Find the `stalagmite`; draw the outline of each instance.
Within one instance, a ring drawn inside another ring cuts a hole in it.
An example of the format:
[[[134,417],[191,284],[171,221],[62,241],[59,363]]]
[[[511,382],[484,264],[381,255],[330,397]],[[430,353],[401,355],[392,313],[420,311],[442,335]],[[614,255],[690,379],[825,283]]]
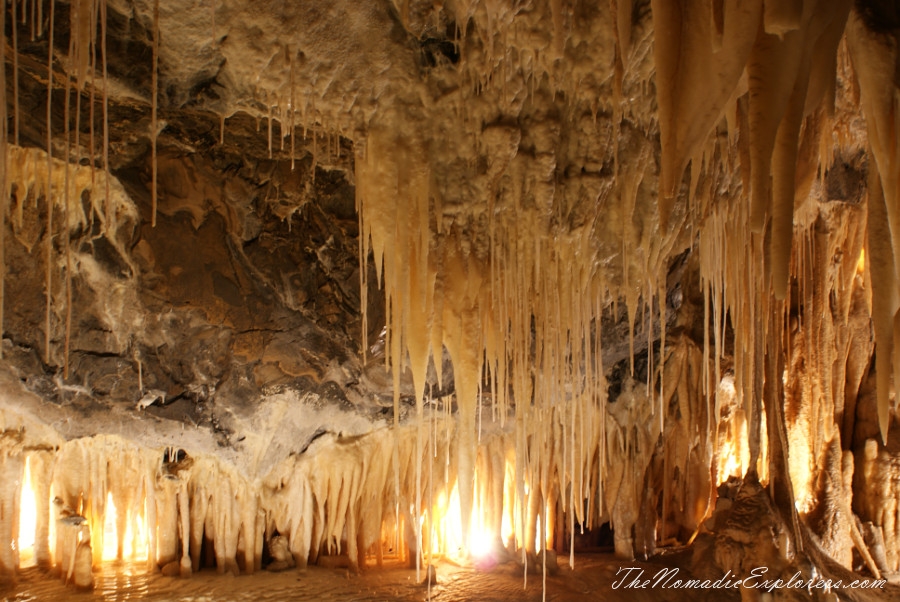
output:
[[[50,0],[45,151],[0,143],[1,217],[13,235],[0,234],[0,331],[8,249],[23,257],[37,245],[46,262],[43,364],[30,356],[31,339],[16,331],[5,343],[45,379],[0,370],[0,506],[17,517],[15,486],[28,460],[38,500],[59,502],[37,519],[35,555],[43,565],[53,557],[64,580],[89,588],[116,524],[116,555],[168,576],[188,577],[208,567],[233,575],[298,567],[311,563],[360,571],[368,561],[407,561],[430,586],[439,556],[515,558],[533,582],[539,561],[545,597],[558,552],[575,568],[580,533],[594,537],[608,523],[616,556],[652,555],[658,547],[706,541],[722,569],[731,552],[713,528],[737,530],[731,478],[757,488],[783,559],[803,565],[815,514],[827,512],[834,473],[843,476],[841,495],[867,495],[837,508],[848,521],[865,514],[887,549],[879,564],[896,568],[897,492],[883,476],[896,473],[896,458],[868,433],[869,317],[875,331],[876,422],[884,444],[892,417],[890,381],[900,379],[900,211],[897,207],[896,49],[872,37],[854,14],[847,32],[853,68],[836,61],[849,1],[694,0],[599,3],[504,3],[491,0],[383,5],[287,3],[276,12],[232,3],[202,11],[202,45],[195,44],[176,2],[143,3],[128,18],[151,24],[144,43],[152,50],[150,99],[136,99],[106,45],[123,41],[120,6],[79,0],[69,6],[68,31],[54,31],[54,2]],[[196,218],[173,245],[224,237],[232,265],[222,272],[211,249],[171,266],[166,235],[142,232],[133,194],[149,166],[152,226]],[[129,134],[108,124],[150,105],[150,156],[131,154]],[[857,75],[872,148],[868,187],[853,179],[865,168],[851,90]],[[87,434],[75,410],[106,395],[111,434]],[[93,134],[98,58],[103,70],[103,159],[97,170]],[[57,77],[66,77],[63,126],[54,139],[52,103]],[[19,46],[12,24],[14,135],[18,142]],[[81,94],[90,95],[90,154],[81,152]],[[845,529],[830,542],[837,551],[863,546],[860,529]],[[58,396],[40,410],[53,418],[26,422],[37,402],[26,386]],[[248,114],[268,129],[238,152]],[[294,336],[305,346],[266,363],[278,340]],[[356,230],[336,208],[355,187]],[[0,549],[0,575],[15,574],[20,560]],[[341,251],[356,242],[359,262],[357,280]],[[55,60],[53,34],[70,41],[65,60]],[[334,298],[362,309],[319,313]],[[47,205],[45,226],[30,226],[40,199]],[[202,353],[178,345],[201,330]],[[183,48],[199,49],[185,66],[171,59]],[[244,315],[288,298],[277,314]],[[15,520],[0,522],[6,541],[17,539]],[[370,348],[369,328],[384,325],[383,339]],[[392,36],[366,39],[376,21]],[[39,80],[29,55],[26,91]],[[290,234],[290,253],[279,246],[282,225]],[[280,128],[280,153],[273,152],[274,120]],[[40,26],[40,4],[31,6],[33,30]],[[383,300],[372,300],[369,285],[383,287]],[[856,482],[849,484],[852,454],[857,454]],[[82,366],[114,365],[98,376]],[[223,333],[221,354],[208,332]],[[196,166],[183,178],[172,164]],[[339,409],[328,386],[345,394]],[[308,144],[295,145],[298,124]]]
[[[2,476],[0,491],[0,510],[5,519],[0,524],[0,536],[4,542],[10,542],[0,547],[0,578],[4,581],[15,576],[15,572],[19,564],[19,556],[17,546],[11,544],[16,541],[18,534],[18,525],[20,490],[20,481],[19,477],[24,467],[22,453],[23,432],[6,429],[0,432],[0,472]]]

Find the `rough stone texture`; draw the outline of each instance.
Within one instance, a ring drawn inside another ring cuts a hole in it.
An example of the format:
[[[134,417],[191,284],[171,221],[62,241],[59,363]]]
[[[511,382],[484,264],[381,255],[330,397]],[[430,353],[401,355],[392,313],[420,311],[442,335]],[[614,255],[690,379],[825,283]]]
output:
[[[151,165],[151,80],[152,1],[109,3],[110,171],[124,187],[131,212],[108,233],[87,198],[73,202],[92,218],[61,235],[65,211],[52,209],[57,230],[46,231],[47,199],[36,191],[16,199],[22,219],[5,224],[7,277],[3,362],[28,389],[80,418],[67,436],[90,434],[92,416],[126,417],[140,405],[147,421],[171,420],[203,430],[228,455],[253,434],[261,397],[288,392],[339,410],[337,441],[360,430],[351,415],[375,425],[388,416],[394,384],[384,365],[386,308],[372,263],[360,278],[356,167],[374,133],[389,133],[385,163],[429,167],[428,229],[437,233],[429,245],[457,247],[486,264],[495,247],[494,228],[514,242],[517,254],[544,258],[525,243],[571,248],[585,240],[590,268],[601,267],[610,294],[586,338],[601,337],[610,440],[631,455],[610,473],[604,517],[612,522],[619,554],[651,553],[658,542],[692,540],[714,500],[706,464],[716,461],[725,421],[750,407],[709,405],[711,373],[741,382],[739,361],[747,333],[725,329],[719,357],[709,362],[707,308],[694,231],[712,218],[702,196],[736,200],[748,179],[733,165],[749,143],[717,126],[710,149],[680,181],[670,229],[657,218],[661,169],[653,26],[648,2],[637,2],[622,16],[605,3],[389,2],[160,2],[158,160]],[[841,497],[850,495],[845,452],[855,454],[853,510],[883,539],[882,565],[897,571],[896,499],[897,445],[880,446],[872,378],[871,277],[854,267],[862,245],[868,171],[856,84],[840,51],[834,160],[801,164],[794,224],[806,247],[792,259],[796,271],[786,310],[787,358],[783,408],[790,453],[772,459],[804,487],[803,512],[828,553],[846,565],[854,564],[846,523],[855,519]],[[780,498],[770,505],[758,483],[749,478],[740,500],[753,508],[750,525],[724,502],[715,515],[720,569],[776,558],[794,567],[785,539],[796,512]],[[47,43],[29,40],[20,26],[20,143],[26,147],[44,148]],[[100,118],[91,132],[88,88],[82,92],[78,147],[64,136],[65,73],[71,70],[68,30],[61,25],[54,43],[53,154],[88,167],[90,137],[100,137]],[[325,430],[287,418],[271,454],[301,455]],[[446,409],[455,403],[453,366],[444,352],[441,382],[432,362],[426,377]],[[412,374],[403,370],[399,380],[402,419],[415,404]],[[45,281],[48,241],[52,250],[49,349],[45,342]],[[677,383],[655,412],[657,378],[672,372]],[[152,218],[150,183],[156,168],[160,203]],[[727,539],[753,548],[742,558],[732,557]],[[70,3],[57,4],[57,23],[68,23]],[[785,425],[769,425],[770,441],[777,442]],[[282,542],[272,557],[292,565]],[[365,298],[369,317],[364,338],[360,307]],[[437,278],[438,286],[451,292],[458,283]],[[810,121],[801,143],[815,139]]]
[[[164,391],[166,408],[150,405],[148,412],[213,425],[215,407],[200,403],[226,397],[225,407],[286,385],[346,400],[375,395],[389,400],[392,384],[380,366],[378,348],[365,369],[361,366],[358,225],[354,198],[352,141],[331,131],[335,126],[359,132],[376,103],[389,104],[384,95],[421,94],[426,87],[448,85],[457,56],[453,23],[428,21],[426,5],[417,3],[406,34],[392,8],[378,2],[366,9],[338,4],[325,9],[256,6],[251,15],[238,3],[216,4],[216,29],[204,34],[209,16],[203,3],[161,4],[159,199],[156,228],[150,226],[149,91],[151,4],[122,2],[109,4],[110,167],[136,205],[139,221],[121,228],[118,235],[130,255],[122,258],[95,229],[72,239],[71,248],[89,253],[116,288],[121,308],[136,327],[110,326],[110,301],[83,278],[73,278],[71,376],[63,384],[65,306],[63,265],[55,275],[49,365],[44,347],[45,199],[28,197],[23,224],[7,238],[11,286],[7,296],[6,357],[32,389],[64,402],[81,395],[135,404],[146,390]],[[435,175],[445,198],[445,214],[455,220],[453,204],[488,186],[480,164],[497,149],[464,141],[468,126],[434,133],[434,144],[449,136],[470,155],[445,163]],[[269,113],[260,103],[259,90],[281,90],[278,102],[284,105],[283,57],[273,51],[286,45],[297,51],[295,85],[311,109],[297,118],[296,141],[284,141],[285,115],[275,114],[272,159],[266,133]],[[554,116],[521,104],[511,110],[535,116],[520,118],[522,157],[543,152],[534,144],[595,144],[572,151],[585,162],[609,156],[598,146],[605,136],[560,141]],[[19,75],[21,115],[44,116],[46,45],[39,40],[23,49]],[[610,312],[604,331],[604,363],[612,366],[630,357],[627,314]],[[384,321],[383,296],[372,276],[368,279],[369,340],[376,343]],[[611,175],[606,164],[564,168],[573,190],[582,188],[577,172],[599,174],[588,188],[609,189]],[[20,119],[22,144],[42,147],[46,131],[39,118]],[[497,98],[471,98],[467,119],[505,119],[489,115]],[[632,348],[640,355],[648,346],[647,328],[658,338],[659,322],[646,314]],[[53,133],[62,134],[63,84],[53,90]],[[88,93],[82,94],[81,152],[90,137]],[[447,89],[437,107],[439,114],[454,109],[463,96]],[[61,65],[68,51],[66,35],[57,35],[54,46]],[[630,130],[621,146],[648,143],[644,134]],[[445,381],[437,391],[452,391],[452,367],[445,358]],[[68,22],[68,4],[57,6],[56,23]],[[316,23],[285,36],[287,23]],[[402,381],[404,398],[413,395],[408,372]],[[525,37],[521,44],[549,45],[549,40]],[[267,75],[249,87],[248,70]],[[465,43],[474,48],[479,43],[473,26]],[[590,90],[581,87],[579,103],[589,102]],[[606,114],[597,125],[612,135]],[[63,141],[57,140],[53,152],[61,154]],[[92,135],[101,137],[99,119]],[[529,22],[541,16],[525,12]],[[294,161],[287,155],[296,143]]]

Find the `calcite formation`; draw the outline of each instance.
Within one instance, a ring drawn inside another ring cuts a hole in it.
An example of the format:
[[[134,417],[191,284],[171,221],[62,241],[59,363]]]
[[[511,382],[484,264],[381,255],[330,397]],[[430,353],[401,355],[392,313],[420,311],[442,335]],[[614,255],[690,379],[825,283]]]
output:
[[[890,3],[858,0],[446,1],[14,0],[3,3],[4,85],[2,156],[0,431],[0,576],[14,579],[20,562],[23,506],[35,506],[33,558],[82,588],[105,555],[145,559],[149,569],[186,577],[206,566],[233,573],[321,564],[360,567],[393,553],[420,569],[438,556],[489,553],[533,567],[535,554],[576,553],[576,536],[610,526],[615,553],[625,559],[701,538],[722,573],[767,562],[780,572],[865,571],[878,578],[898,573],[896,400],[900,293],[900,209],[897,205],[898,10]]]

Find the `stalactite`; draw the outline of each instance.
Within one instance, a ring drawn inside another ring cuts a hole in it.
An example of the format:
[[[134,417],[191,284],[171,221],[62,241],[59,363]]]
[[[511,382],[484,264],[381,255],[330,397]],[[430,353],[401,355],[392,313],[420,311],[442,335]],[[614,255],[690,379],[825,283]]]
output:
[[[749,79],[749,120],[750,160],[749,171],[751,180],[749,193],[752,210],[751,226],[754,233],[761,233],[770,212],[770,168],[777,131],[794,86],[801,59],[802,35],[800,31],[791,31],[783,39],[770,34],[763,34],[756,40],[747,67]]]
[[[13,126],[14,130],[13,141],[14,145],[19,145],[19,91],[18,44],[18,28],[16,4],[18,0],[11,0],[11,22],[12,44],[13,93]],[[5,38],[5,28],[4,30],[4,40]],[[4,3],[4,12],[5,10],[5,1]]]
[[[69,211],[70,205],[70,172],[72,144],[70,138],[70,109],[71,75],[66,71],[64,106],[64,136],[65,146],[64,161],[65,165],[64,172],[62,200],[62,213],[63,221],[62,228],[65,263],[65,278],[64,283],[65,303],[64,307],[65,311],[63,357],[63,370],[64,378],[68,378],[69,370],[69,354],[71,334],[71,271],[72,267]],[[68,54],[69,58],[77,65],[79,61],[74,50],[78,48],[75,35],[70,35]],[[72,30],[79,31],[79,11],[75,10],[70,15]],[[76,95],[80,96],[76,88]]]
[[[878,352],[876,356],[879,425],[883,442],[887,441],[889,421],[889,393],[891,353],[894,357],[893,376],[895,382],[900,381],[900,356],[897,352],[899,338],[897,331],[897,298],[900,281],[898,261],[900,254],[900,214],[897,181],[887,174],[897,173],[899,157],[897,151],[897,131],[900,125],[896,115],[896,91],[892,78],[896,61],[896,50],[882,43],[868,33],[855,11],[847,23],[847,39],[853,66],[859,80],[861,105],[869,126],[869,139],[875,166],[880,177],[877,183],[870,179],[869,201],[868,205],[870,230],[868,248],[870,260],[867,264],[872,274],[873,288],[883,283],[885,295],[873,296],[873,317]],[[892,274],[887,266],[893,264]]]
[[[291,160],[291,169],[293,172],[295,165],[295,139],[296,135],[294,119],[296,102],[294,76],[294,55],[289,48],[285,48],[288,55],[289,67],[289,87],[290,91],[288,111],[289,109],[289,122],[288,129],[291,140],[290,154]]]
[[[772,230],[770,248],[775,299],[785,299],[790,259],[795,196],[798,192],[796,179],[800,130],[805,114],[821,103],[825,90],[820,80],[834,81],[834,62],[826,59],[836,54],[837,46],[847,18],[850,3],[833,0],[818,8],[820,17],[813,17],[805,27],[805,37],[801,59],[783,118],[778,127],[772,159]],[[817,77],[817,86],[812,88],[810,81],[814,69]],[[813,95],[807,94],[811,88]]]
[[[10,191],[8,179],[7,159],[8,149],[7,109],[5,101],[0,111],[0,124],[4,124],[0,132],[0,196],[0,256],[0,359],[3,358],[2,340],[5,329],[5,300],[6,296],[5,285],[7,268],[6,263],[6,225],[9,219],[9,205]],[[15,110],[14,108],[15,130],[14,143],[18,145],[18,87],[17,54],[16,33],[17,25],[15,17],[15,0],[13,0],[12,22],[13,38]],[[0,18],[0,48],[5,48],[6,44],[5,25],[6,4],[4,0],[2,4]],[[0,90],[6,91],[6,73],[5,60],[0,67]]]
[[[109,113],[108,109],[109,85],[107,47],[107,2],[100,0],[100,23],[101,27],[100,46],[103,77],[103,89],[102,94],[103,112],[103,170],[107,175],[109,172]],[[111,208],[110,204],[106,204],[105,227],[109,228],[109,224],[113,221],[110,212]],[[105,180],[106,184],[105,197],[110,199],[109,180],[108,176]]]
[[[54,208],[52,178],[53,169],[52,146],[52,97],[54,74],[53,66],[54,48],[54,24],[55,0],[50,0],[49,29],[48,39],[46,135],[47,175],[45,196],[47,208],[47,214],[45,244],[46,281],[45,288],[45,303],[44,362],[50,365],[51,357],[51,317],[53,297],[52,293],[53,255],[53,212]]]
[[[90,26],[89,41],[87,50],[89,55],[89,71],[90,77],[88,97],[89,114],[88,118],[89,124],[88,157],[92,172],[96,167],[95,120],[95,93],[97,89],[96,80],[97,67],[96,63],[97,53],[96,49],[98,14],[98,4],[97,0],[91,0],[89,10],[90,18],[89,22]],[[91,224],[93,227],[93,211],[91,214]]]
[[[717,463],[740,438],[748,439],[743,470],[791,464],[777,381],[795,369],[781,357],[791,345],[790,307],[772,300],[790,298],[791,277],[800,281],[802,343],[812,371],[823,378],[803,394],[817,397],[817,421],[829,420],[844,382],[832,367],[847,364],[847,351],[821,350],[834,336],[825,320],[832,292],[841,308],[849,307],[849,293],[804,281],[807,265],[826,262],[830,248],[794,220],[802,186],[818,164],[803,135],[828,126],[811,122],[816,89],[826,97],[831,67],[809,55],[830,52],[817,29],[840,21],[811,22],[800,3],[652,2],[658,26],[655,47],[663,155],[659,183],[652,167],[652,144],[627,149],[622,118],[633,3],[614,0],[617,71],[613,112],[616,149],[613,192],[578,191],[601,208],[583,224],[569,209],[564,174],[579,168],[563,149],[572,124],[485,126],[475,157],[488,156],[486,187],[474,176],[473,195],[486,193],[486,226],[457,209],[433,180],[442,166],[427,143],[428,125],[382,109],[366,123],[366,141],[357,145],[356,168],[363,354],[368,349],[368,271],[370,255],[384,292],[387,317],[386,363],[393,372],[393,427],[359,439],[329,435],[308,454],[294,454],[256,486],[212,457],[197,456],[192,467],[159,460],[161,450],[135,452],[98,439],[77,449],[84,454],[123,454],[141,465],[142,504],[130,499],[122,505],[157,526],[149,537],[153,564],[175,563],[182,575],[198,569],[204,533],[212,533],[219,572],[251,572],[260,562],[262,535],[282,534],[300,566],[321,555],[346,553],[358,567],[388,521],[396,529],[396,549],[414,554],[418,580],[423,555],[431,563],[436,498],[458,490],[462,544],[469,545],[470,526],[482,518],[497,537],[506,512],[527,567],[538,538],[546,585],[548,530],[560,541],[567,522],[572,565],[577,526],[612,521],[619,556],[630,557],[672,534],[672,525],[697,533],[715,495],[713,484],[689,479],[730,476]],[[484,58],[465,56],[460,61],[482,94],[497,93],[506,111],[516,103],[515,76],[532,104],[549,91],[574,96],[574,85],[540,73],[567,51],[566,15],[557,1],[548,8],[554,30],[551,50],[512,48],[514,13],[500,6],[461,2],[457,14],[485,20]],[[68,144],[70,79],[76,77],[75,149],[78,143],[83,61],[95,56],[73,34],[66,88],[66,160],[63,168],[52,155],[53,5],[51,0],[47,106],[47,304],[45,359],[50,364],[52,286],[55,266],[53,212],[62,198],[67,310],[71,313],[72,231],[84,189],[99,212],[101,182],[86,183]],[[703,300],[703,350],[669,324],[667,263],[696,218]],[[870,272],[887,287],[873,299],[878,351],[895,345],[896,274],[889,226],[894,207],[870,187],[870,221],[882,224],[869,230]],[[630,372],[619,399],[607,400],[600,322],[620,297],[625,300]],[[109,170],[106,2],[99,5],[103,91],[103,220],[108,238],[115,234],[115,189]],[[270,158],[275,111],[295,164],[295,66],[287,44],[289,93],[270,89],[265,95]],[[340,150],[340,139],[321,124],[329,109],[307,115],[304,103],[300,121],[312,129],[312,175]],[[152,126],[152,224],[156,225],[159,46],[159,0],[153,4]],[[430,361],[440,381],[445,347],[453,363],[458,413],[426,396]],[[111,486],[100,455],[92,455],[89,501],[75,501],[96,526]],[[729,198],[714,171],[740,156],[745,202]],[[878,353],[879,421],[885,438],[891,353]],[[401,421],[401,371],[412,373],[416,414]],[[599,255],[607,213],[622,234],[609,258]],[[688,163],[692,166],[686,211],[674,207]],[[791,476],[775,470],[771,488],[793,498]],[[636,382],[636,345],[647,346],[646,382]],[[825,449],[832,424],[810,437],[815,455]],[[733,332],[735,377],[720,372]],[[662,224],[640,218],[648,199],[658,205]],[[664,478],[655,484],[649,472],[655,453]],[[74,32],[90,20],[73,7]],[[71,315],[67,312],[65,349],[67,374]],[[746,97],[740,79],[745,67],[751,74]],[[414,532],[414,541],[402,542],[404,525]],[[78,488],[72,483],[58,484],[68,496]],[[707,72],[716,74],[711,85],[699,85]],[[224,113],[220,115],[219,144],[224,142]],[[491,421],[483,416],[490,391]],[[716,132],[724,114],[729,132]],[[663,511],[656,529],[657,497]],[[801,541],[795,512],[794,540]]]
[[[272,146],[272,133],[273,111],[273,103],[269,96],[268,92],[266,93],[267,115],[267,119],[268,155],[271,160],[273,155]]]
[[[657,68],[657,89],[661,129],[662,163],[660,206],[660,216],[665,227],[681,177],[689,159],[697,154],[700,146],[721,118],[724,109],[737,84],[751,51],[762,10],[762,1],[740,3],[732,0],[722,3],[721,10],[723,31],[720,36],[710,15],[719,3],[706,0],[687,0],[671,2],[653,0],[652,5],[654,21],[667,24],[656,29],[654,52]],[[722,39],[723,48],[717,49],[712,39]],[[707,78],[714,73],[712,84]],[[693,170],[699,170],[701,165],[695,165]]]
[[[770,249],[770,261],[772,265],[772,285],[776,299],[784,300],[786,294],[793,236],[793,220],[795,200],[795,181],[798,139],[803,116],[802,111],[805,103],[809,72],[806,64],[801,64],[784,117],[779,125],[775,140],[775,146],[772,159],[772,227]]]
[[[157,149],[158,127],[158,91],[159,69],[159,42],[160,30],[159,21],[160,15],[159,0],[154,0],[153,8],[152,23],[153,30],[152,39],[151,95],[151,217],[151,226],[156,227],[158,195],[158,168]]]

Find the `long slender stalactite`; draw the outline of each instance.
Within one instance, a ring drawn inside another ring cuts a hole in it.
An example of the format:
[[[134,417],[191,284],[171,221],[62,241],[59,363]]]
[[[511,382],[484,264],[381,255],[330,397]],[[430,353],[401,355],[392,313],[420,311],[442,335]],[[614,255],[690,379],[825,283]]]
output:
[[[13,1],[2,12],[6,128],[0,135],[0,333],[0,455],[2,515],[0,577],[18,575],[25,471],[38,507],[33,555],[70,583],[87,588],[109,556],[185,578],[207,567],[236,574],[342,561],[355,572],[391,553],[431,586],[436,557],[518,562],[526,585],[538,577],[546,597],[558,553],[577,571],[579,542],[599,535],[623,563],[674,546],[695,546],[691,570],[704,578],[766,564],[779,575],[900,574],[896,443],[890,437],[900,365],[900,209],[897,202],[897,28],[873,26],[887,8],[848,0],[794,2],[710,0],[513,3],[478,1],[331,2]]]

